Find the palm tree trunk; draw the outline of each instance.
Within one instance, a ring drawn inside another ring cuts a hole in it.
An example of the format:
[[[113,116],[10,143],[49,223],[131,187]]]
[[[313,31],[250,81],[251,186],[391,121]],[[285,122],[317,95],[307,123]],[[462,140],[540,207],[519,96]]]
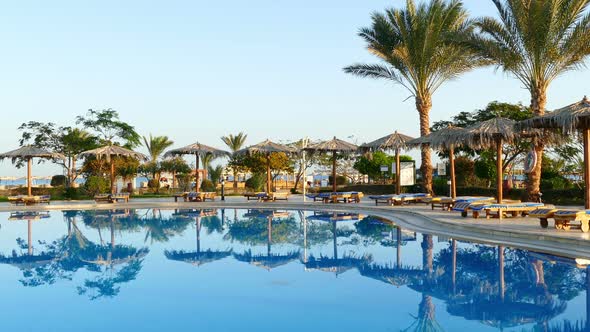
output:
[[[419,114],[420,128],[420,132],[421,136],[427,136],[430,132],[430,127],[429,114],[432,107],[431,96],[424,96],[422,97],[416,97],[416,107]],[[421,148],[421,166],[420,168],[422,176],[422,182],[424,189],[427,193],[432,194],[432,178],[431,155],[429,144],[423,144]]]
[[[233,170],[233,187],[234,195],[237,191],[238,186],[237,173],[237,168],[234,167]]]
[[[532,171],[528,174],[526,187],[528,199],[530,201],[539,201],[540,186],[542,170],[542,163],[544,148],[544,143],[537,140],[534,143],[534,147],[537,157],[537,162]],[[545,114],[546,100],[546,87],[535,87],[531,89],[531,109],[534,115],[538,116]]]

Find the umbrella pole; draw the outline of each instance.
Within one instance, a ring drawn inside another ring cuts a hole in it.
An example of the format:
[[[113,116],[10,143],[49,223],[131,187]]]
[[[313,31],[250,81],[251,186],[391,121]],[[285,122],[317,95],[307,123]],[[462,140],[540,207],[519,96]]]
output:
[[[333,181],[332,186],[333,192],[335,192],[337,191],[336,172],[336,164],[337,152],[335,151],[333,151],[333,156],[332,175]]]
[[[457,246],[456,241],[454,238],[452,241],[452,279],[453,291],[455,294],[456,286],[456,281],[457,257]]]
[[[32,247],[32,220],[28,220],[28,255],[32,255],[33,254]]]
[[[583,131],[583,135],[584,157],[584,167],[585,195],[585,209],[590,209],[590,128],[585,128]]]
[[[498,249],[499,279],[499,292],[500,298],[503,302],[505,295],[505,288],[504,267],[504,247],[499,245]]]
[[[32,196],[32,177],[31,173],[32,163],[32,158],[28,158],[27,161],[27,180],[28,192],[28,196]]]
[[[396,149],[395,160],[396,158],[396,193],[398,196],[401,192],[401,186],[400,167],[400,153],[399,149]]]
[[[451,147],[449,150],[450,171],[451,191],[451,198],[455,199],[456,197],[456,188],[455,167],[455,160],[454,147]]]
[[[270,162],[271,164],[270,158],[270,154],[267,154],[267,182],[266,191],[269,195],[272,191],[271,176],[271,171]]]
[[[502,163],[502,156],[503,152],[502,145],[502,141],[499,137],[496,140],[497,166],[496,164],[497,170],[497,203],[501,205],[503,198],[503,188],[502,184],[503,180]],[[500,218],[501,220],[501,215]]]
[[[115,194],[116,193],[115,182],[115,172],[114,161],[112,157],[110,163],[111,168],[110,172],[111,188],[111,194]]]
[[[401,254],[402,244],[401,246],[402,240],[402,231],[401,227],[397,226],[397,230],[396,228],[397,234],[397,241],[396,246],[397,244],[396,257],[396,264],[398,269],[401,268]]]
[[[200,155],[196,154],[195,175],[195,191],[198,192],[199,192],[199,162],[200,164],[199,156]]]

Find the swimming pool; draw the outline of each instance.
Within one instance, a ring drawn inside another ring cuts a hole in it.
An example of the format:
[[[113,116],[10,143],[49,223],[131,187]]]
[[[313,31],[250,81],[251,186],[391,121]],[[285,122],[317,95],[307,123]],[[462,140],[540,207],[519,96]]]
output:
[[[564,323],[584,324],[588,315],[587,292],[590,282],[582,262],[509,247],[470,243],[399,228],[395,222],[361,214],[294,211],[218,209],[185,210],[137,209],[131,210],[0,213],[0,308],[2,329],[8,331],[163,331],[201,330],[206,331],[464,331],[493,331],[501,328],[505,331],[530,331],[543,326],[562,332]]]

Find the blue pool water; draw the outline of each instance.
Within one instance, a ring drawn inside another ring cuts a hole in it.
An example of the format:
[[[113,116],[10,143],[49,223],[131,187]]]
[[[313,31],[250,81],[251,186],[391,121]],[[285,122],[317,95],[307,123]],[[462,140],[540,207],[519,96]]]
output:
[[[561,258],[514,248],[469,243],[399,228],[394,222],[357,214],[331,214],[306,211],[232,210],[143,210],[79,211],[0,214],[0,325],[3,331],[407,331],[583,331],[588,311],[586,292],[590,284],[585,267],[568,258]]]

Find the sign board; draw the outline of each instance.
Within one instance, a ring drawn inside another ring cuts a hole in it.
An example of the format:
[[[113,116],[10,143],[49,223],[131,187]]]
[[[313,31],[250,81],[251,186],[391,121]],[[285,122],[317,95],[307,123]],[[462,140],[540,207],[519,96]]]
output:
[[[444,163],[437,163],[437,172],[439,176],[445,176],[446,174],[446,164]]]
[[[380,171],[383,172],[387,172],[389,171],[389,167],[386,165],[381,165],[380,167]]]
[[[411,186],[415,184],[415,163],[413,162],[400,162],[400,182],[401,186]]]

